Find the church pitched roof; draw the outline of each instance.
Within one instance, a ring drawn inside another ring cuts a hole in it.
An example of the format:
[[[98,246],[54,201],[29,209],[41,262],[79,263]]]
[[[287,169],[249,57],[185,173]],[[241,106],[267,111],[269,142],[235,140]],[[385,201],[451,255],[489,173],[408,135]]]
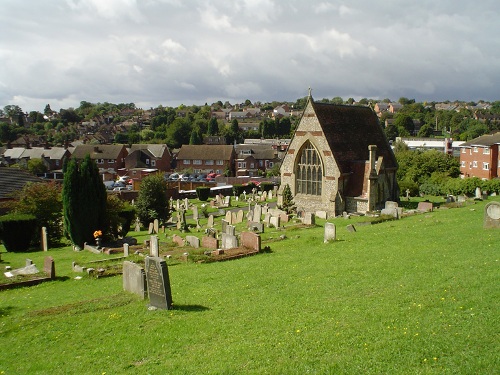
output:
[[[312,105],[329,146],[343,174],[351,172],[351,162],[369,159],[368,145],[377,145],[377,156],[383,156],[385,168],[393,168],[397,167],[397,162],[375,114],[369,107],[362,106],[340,105],[325,103],[317,103],[311,100]]]

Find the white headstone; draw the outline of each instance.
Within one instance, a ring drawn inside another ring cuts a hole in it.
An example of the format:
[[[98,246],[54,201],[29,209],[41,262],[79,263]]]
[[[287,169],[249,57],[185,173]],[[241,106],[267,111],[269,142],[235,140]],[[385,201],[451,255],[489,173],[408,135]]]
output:
[[[325,223],[324,232],[324,242],[326,243],[330,241],[334,241],[336,238],[336,228],[335,224],[326,222],[328,223]]]

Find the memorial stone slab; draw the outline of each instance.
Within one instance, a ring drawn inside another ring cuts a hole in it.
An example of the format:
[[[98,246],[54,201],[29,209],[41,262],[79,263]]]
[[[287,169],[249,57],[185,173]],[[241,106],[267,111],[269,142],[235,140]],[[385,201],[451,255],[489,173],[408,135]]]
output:
[[[188,210],[189,208],[189,202],[188,198],[185,198],[184,201],[184,210]]]
[[[329,222],[325,223],[324,232],[324,242],[326,243],[330,241],[334,241],[336,238],[336,227],[334,223],[327,223]]]
[[[199,219],[199,215],[198,208],[195,204],[192,208],[193,218],[195,220]]]
[[[151,221],[151,223],[149,223],[148,234],[153,234],[154,232],[154,225]]]
[[[221,245],[222,249],[228,249],[237,248],[238,246],[238,241],[236,236],[227,234],[226,233],[222,233],[221,241]]]
[[[243,210],[239,210],[237,213],[236,218],[236,223],[242,223],[243,221],[244,214]]]
[[[261,251],[261,239],[260,235],[252,232],[242,232],[241,235],[241,246],[247,248],[257,251]]]
[[[41,245],[42,251],[48,251],[48,242],[47,233],[47,229],[46,227],[42,227],[41,232]]]
[[[154,257],[159,257],[159,240],[158,236],[154,235],[153,234],[150,238],[150,255]]]
[[[147,291],[146,274],[144,268],[137,264],[133,262],[127,261],[123,261],[123,288],[124,290],[135,294],[139,296],[140,298],[145,299],[147,295]]]
[[[490,202],[485,206],[484,223],[484,228],[500,228],[500,203],[493,201],[494,202]]]
[[[205,236],[203,237],[202,238],[202,247],[204,248],[213,249],[217,249],[219,246],[219,240],[218,240],[214,237],[209,236]]]
[[[190,235],[188,235],[187,237],[186,235],[186,240],[189,245],[194,248],[199,248],[200,246],[200,241],[198,237]]]
[[[178,246],[183,247],[185,244],[185,242],[183,238],[179,236],[174,234],[172,237],[172,241],[178,245]]]
[[[264,233],[264,224],[260,222],[250,222],[249,221],[248,226],[249,229],[258,233]]]
[[[475,198],[478,199],[482,199],[482,195],[480,187],[476,187],[475,192]]]
[[[145,265],[147,284],[147,288],[150,301],[150,306],[163,309],[172,309],[172,297],[168,269],[166,263],[163,259],[155,257],[146,257]]]
[[[53,257],[49,256],[44,258],[44,271],[51,280],[52,278],[52,280],[56,278],[55,267],[55,263]]]
[[[226,196],[224,199],[224,205],[228,207],[232,206],[231,205],[231,196]]]
[[[129,256],[129,245],[128,243],[124,243],[123,246],[124,256],[127,257]]]
[[[263,223],[269,227],[270,223],[271,215],[269,212],[264,215]]]
[[[433,211],[433,203],[429,202],[419,202],[417,208],[418,211],[428,212],[429,211]]]
[[[141,221],[137,218],[135,222],[135,226],[134,230],[137,232],[139,232],[141,229],[140,222]]]
[[[289,222],[289,215],[283,212],[279,214],[280,220],[283,222]]]
[[[385,204],[385,208],[388,209],[393,209],[399,207],[398,203],[394,201],[386,201]]]
[[[160,220],[156,219],[153,222],[153,226],[154,234],[158,234],[159,232],[159,221]]]
[[[303,223],[306,225],[315,225],[315,216],[314,214],[310,212],[306,212],[303,219]]]
[[[227,225],[226,228],[226,232],[225,232],[226,234],[233,235],[234,237],[235,233],[236,227],[232,225]]]
[[[261,221],[262,211],[262,206],[258,205],[255,205],[254,210],[253,217],[252,221],[256,222],[260,222]]]
[[[225,216],[225,220],[228,224],[232,224],[233,223],[232,220],[232,213],[229,211],[227,211]]]
[[[236,212],[231,212],[231,224],[236,224],[237,219]]]
[[[223,219],[221,220],[222,230],[221,229],[222,233],[226,233],[227,227],[229,225],[227,221]]]
[[[349,232],[353,233],[356,232],[356,227],[355,229],[354,225],[350,224],[346,226],[346,228]]]
[[[326,221],[327,217],[328,219],[327,212],[322,210],[319,210],[315,212],[316,217],[317,217],[321,219],[325,219]]]
[[[208,220],[207,226],[208,228],[212,228],[214,225],[214,217],[213,215],[209,215]]]
[[[270,226],[277,228],[281,227],[280,226],[280,217],[278,216],[271,216],[270,221]]]

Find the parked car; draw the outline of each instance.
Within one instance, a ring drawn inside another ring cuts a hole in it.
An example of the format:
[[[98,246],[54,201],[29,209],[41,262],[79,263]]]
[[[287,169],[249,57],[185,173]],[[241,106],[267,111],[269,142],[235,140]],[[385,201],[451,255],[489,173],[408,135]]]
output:
[[[178,173],[175,173],[171,174],[168,178],[169,181],[177,181],[179,179],[179,175]]]
[[[103,182],[107,190],[112,190],[114,187],[115,181],[105,181]]]
[[[127,190],[127,187],[123,186],[124,187],[120,186],[119,187],[115,187],[114,186],[113,191],[117,191],[117,192],[125,190]]]

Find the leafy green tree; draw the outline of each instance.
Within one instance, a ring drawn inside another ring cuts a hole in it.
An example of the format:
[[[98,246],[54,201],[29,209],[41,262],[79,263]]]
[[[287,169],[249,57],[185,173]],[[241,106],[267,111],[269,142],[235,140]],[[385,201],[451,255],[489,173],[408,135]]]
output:
[[[197,127],[192,131],[189,143],[191,145],[201,145],[203,142],[201,131],[199,127]]]
[[[47,166],[43,163],[42,159],[30,159],[27,164],[27,168],[29,172],[35,175],[40,174],[47,172]]]
[[[158,175],[149,175],[142,180],[138,197],[136,203],[136,209],[139,219],[144,226],[146,226],[155,219],[165,222],[169,216],[169,211],[167,191],[166,185],[161,175],[157,174]]]
[[[210,119],[208,124],[207,133],[208,136],[214,136],[218,134],[218,124],[217,119],[213,117],[213,118]]]
[[[395,117],[394,124],[398,129],[400,134],[405,132],[406,131],[409,135],[413,134],[414,129],[414,125],[413,120],[410,115],[404,114],[397,114]]]
[[[424,124],[420,129],[418,133],[418,137],[430,137],[432,134],[433,136],[433,129],[430,125],[426,124]]]
[[[66,231],[73,244],[82,248],[85,242],[91,243],[94,239],[93,236],[94,231],[99,230],[105,233],[106,229],[106,191],[95,162],[87,155],[83,160],[79,166],[74,158],[69,161],[64,175],[63,196],[63,202],[64,222]]]
[[[10,208],[15,212],[21,214],[28,214],[33,215],[36,219],[38,232],[40,232],[42,227],[47,227],[47,236],[49,244],[55,245],[60,243],[62,235],[62,207],[61,188],[56,182],[41,182],[39,183],[28,183],[17,195]],[[40,236],[35,236],[35,244],[39,244]]]

